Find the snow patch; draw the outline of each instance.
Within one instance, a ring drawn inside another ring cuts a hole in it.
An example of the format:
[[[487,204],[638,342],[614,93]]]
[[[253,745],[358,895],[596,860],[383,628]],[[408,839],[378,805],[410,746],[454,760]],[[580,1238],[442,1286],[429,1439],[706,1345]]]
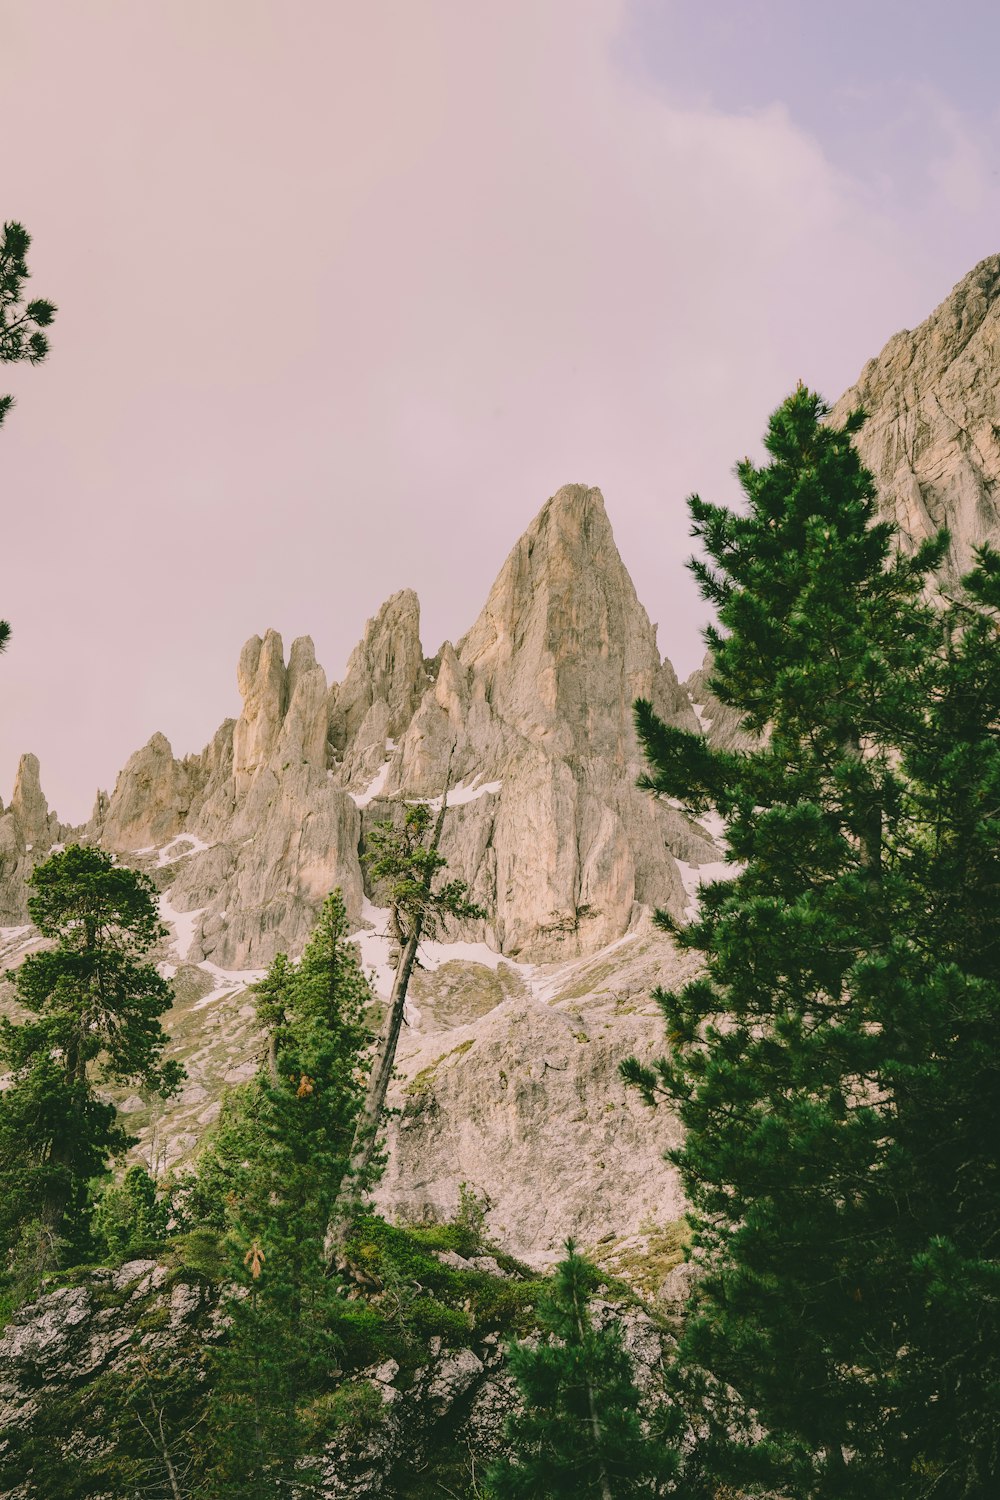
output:
[[[700,726],[703,732],[707,732],[712,726],[713,720],[705,717],[704,711],[705,705],[696,703],[690,690],[687,695]]]
[[[20,926],[0,927],[0,948],[5,959],[10,959],[23,950],[32,946],[38,936],[31,924]]]
[[[485,795],[494,795],[500,791],[503,784],[502,780],[480,783],[481,771],[467,784],[461,783],[450,789],[447,794],[447,804],[449,808],[465,805],[478,799]],[[411,803],[426,805],[433,811],[440,811],[443,797],[408,799]]]
[[[392,761],[386,760],[382,766],[368,785],[361,793],[348,793],[356,806],[362,808],[366,806],[381,793],[385,784]]]
[[[718,881],[736,879],[743,871],[745,865],[723,861],[710,862],[700,865],[692,865],[675,857],[675,862],[681,877],[683,888],[689,900],[684,913],[685,920],[692,921],[697,918],[699,907],[698,892],[702,886]]]
[[[0,942],[5,943],[23,938],[32,931],[31,924],[7,927],[0,927]]]
[[[266,970],[227,971],[205,959],[197,967],[219,981],[214,989],[196,1002],[192,1007],[193,1011],[200,1010],[221,999],[230,997],[241,993],[251,985],[264,978]]]
[[[211,846],[193,834],[182,833],[160,848],[159,855],[154,868],[162,868],[195,854],[208,850]],[[191,847],[178,849],[178,845],[191,845]],[[141,853],[147,851],[137,851]]]
[[[713,842],[720,843],[725,836],[726,826],[725,820],[716,810],[713,809],[703,815],[698,817],[694,821],[708,833]]]
[[[203,908],[185,912],[178,911],[169,903],[172,888],[159,896],[159,913],[162,920],[173,929],[173,945],[180,961],[186,960],[192,944],[199,919],[208,908]]]
[[[395,967],[388,962],[392,941],[389,932],[389,908],[378,908],[366,898],[362,907],[362,920],[372,925],[352,934],[349,940],[359,944],[362,970],[372,979],[374,989],[380,998],[389,999],[395,975]]]

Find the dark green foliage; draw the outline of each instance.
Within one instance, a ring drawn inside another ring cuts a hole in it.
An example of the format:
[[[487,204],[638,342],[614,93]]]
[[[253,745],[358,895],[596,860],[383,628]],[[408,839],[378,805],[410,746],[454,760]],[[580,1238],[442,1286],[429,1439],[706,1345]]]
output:
[[[127,1169],[120,1183],[107,1184],[99,1195],[93,1212],[92,1227],[97,1255],[115,1263],[135,1257],[161,1245],[165,1238],[169,1216],[169,1204],[158,1196],[156,1184],[142,1165],[133,1165]]]
[[[26,361],[32,364],[41,363],[49,349],[47,337],[41,330],[50,325],[56,312],[55,305],[42,299],[24,302],[24,283],[30,275],[25,261],[30,244],[30,236],[22,226],[15,222],[6,222],[0,242],[0,362],[9,363]],[[15,401],[10,394],[0,396],[0,426]],[[0,619],[0,653],[4,650],[10,636],[9,623]]]
[[[27,1014],[20,1022],[0,1018],[0,1057],[12,1079],[0,1098],[0,1242],[8,1251],[34,1221],[48,1262],[55,1260],[63,1237],[79,1255],[87,1249],[90,1181],[106,1174],[110,1160],[132,1144],[114,1106],[100,1091],[104,1082],[133,1085],[167,1094],[177,1088],[183,1070],[162,1058],[167,1039],[159,1020],[171,1003],[171,988],[144,956],[164,931],[159,923],[152,882],[96,849],[72,846],[35,868],[30,882],[34,892],[28,903],[32,919],[53,947],[30,955],[12,977],[17,1000]]]
[[[507,1435],[511,1456],[492,1465],[486,1477],[486,1493],[497,1500],[589,1500],[623,1500],[627,1497],[655,1497],[673,1493],[679,1465],[670,1418],[661,1411],[657,1430],[651,1433],[618,1325],[598,1327],[589,1306],[600,1273],[576,1253],[571,1242],[538,1312],[545,1338],[512,1346],[508,1357],[524,1408],[508,1420]]]
[[[237,1291],[228,1304],[231,1332],[216,1361],[211,1413],[210,1478],[217,1496],[269,1496],[294,1477],[311,1432],[302,1407],[334,1387],[340,1356],[337,1286],[324,1275],[323,1241],[347,1167],[363,1092],[364,1056],[369,1039],[361,1017],[371,995],[350,943],[344,903],[338,891],[329,898],[298,969],[279,956],[257,991],[258,1012],[268,1034],[268,1056],[255,1078],[226,1098],[220,1120],[200,1163],[199,1180],[187,1209],[226,1230],[230,1270]]]
[[[466,1346],[472,1338],[492,1331],[515,1332],[531,1328],[533,1307],[545,1283],[526,1273],[523,1265],[489,1248],[512,1278],[507,1281],[481,1270],[455,1268],[440,1262],[434,1251],[451,1251],[467,1257],[486,1248],[470,1237],[469,1229],[459,1224],[403,1229],[370,1214],[356,1220],[346,1244],[347,1257],[378,1298],[381,1314],[394,1331],[393,1355],[402,1364],[425,1360],[425,1341],[436,1334],[448,1346]]]
[[[962,596],[931,608],[924,593],[926,573],[941,561],[947,539],[937,536],[908,559],[894,553],[890,528],[876,519],[873,483],[851,446],[861,415],[834,429],[817,397],[800,388],[770,420],[767,467],[738,466],[748,508],[739,514],[691,500],[694,529],[712,562],[694,565],[705,595],[718,609],[713,690],[764,738],[752,753],[717,753],[700,737],[663,725],[643,702],[635,715],[651,768],[645,785],[696,812],[717,806],[740,877],[704,890],[699,917],[677,936],[706,955],[706,977],[659,996],[672,1053],[651,1069],[626,1064],[627,1078],[679,1107],[687,1138],[674,1154],[693,1208],[694,1257],[703,1271],[681,1348],[704,1402],[706,1460],[720,1478],[803,1496],[987,1496],[1000,1480],[995,1415],[1000,1394],[1000,1180],[993,1138],[1000,1113],[998,943],[1000,939],[1000,654],[997,650],[1000,560],[984,549]],[[769,1436],[739,1444],[755,1415]]]
[[[464,881],[450,880],[435,888],[435,877],[448,863],[438,851],[436,836],[431,837],[432,815],[428,805],[421,803],[407,807],[402,829],[389,822],[377,823],[367,836],[366,860],[371,878],[388,902],[396,939],[402,949],[415,929],[428,938],[435,936],[443,920],[449,916],[460,919],[484,918],[486,911],[468,899],[468,887]]]

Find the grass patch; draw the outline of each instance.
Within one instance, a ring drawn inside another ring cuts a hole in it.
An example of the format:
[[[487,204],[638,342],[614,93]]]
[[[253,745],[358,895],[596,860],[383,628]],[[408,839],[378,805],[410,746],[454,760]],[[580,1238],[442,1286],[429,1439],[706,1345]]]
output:
[[[691,1227],[685,1217],[659,1226],[649,1226],[638,1239],[605,1238],[594,1248],[593,1257],[599,1266],[646,1297],[654,1298],[669,1272],[684,1261],[692,1233]]]
[[[409,1097],[415,1097],[431,1091],[437,1069],[450,1058],[462,1055],[470,1050],[475,1042],[475,1038],[470,1038],[461,1042],[455,1047],[418,1072],[404,1090],[405,1095]]]

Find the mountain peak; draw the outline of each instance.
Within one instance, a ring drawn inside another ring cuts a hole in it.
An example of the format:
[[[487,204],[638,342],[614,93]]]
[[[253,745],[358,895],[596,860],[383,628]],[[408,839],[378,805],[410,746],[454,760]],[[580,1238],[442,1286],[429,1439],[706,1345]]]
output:
[[[946,572],[954,578],[969,569],[975,547],[1000,533],[1000,431],[996,396],[1000,381],[1000,255],[989,256],[975,266],[920,326],[896,334],[834,407],[831,419],[841,422],[851,409],[861,406],[869,415],[858,441],[859,452],[876,479],[883,515],[901,532],[904,546],[912,548],[944,526],[952,538]]]

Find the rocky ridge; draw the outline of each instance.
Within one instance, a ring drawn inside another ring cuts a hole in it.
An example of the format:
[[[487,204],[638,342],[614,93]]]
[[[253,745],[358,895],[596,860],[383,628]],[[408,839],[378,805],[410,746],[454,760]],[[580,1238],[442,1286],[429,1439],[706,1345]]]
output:
[[[985,258],[956,285],[947,299],[915,330],[894,334],[878,357],[867,362],[858,380],[835,405],[831,420],[842,421],[850,410],[861,405],[869,415],[857,442],[863,461],[875,476],[883,514],[896,526],[909,549],[944,525],[952,535],[947,571],[953,579],[969,568],[974,547],[986,541],[996,542],[1000,528],[1000,254]]]
[[[708,829],[636,789],[641,760],[631,721],[634,697],[650,697],[668,720],[695,730],[698,716],[667,661],[620,557],[599,491],[570,485],[553,496],[512,550],[477,621],[462,639],[424,657],[416,595],[405,590],[391,597],[367,626],[340,684],[329,685],[308,638],[295,641],[287,657],[276,631],[248,641],[236,673],[243,705],[200,755],[177,759],[160,733],[132,756],[84,829],[62,830],[47,813],[30,757],[7,819],[18,859],[0,868],[7,904],[0,963],[14,964],[38,941],[25,920],[23,877],[61,836],[93,841],[154,877],[170,935],[161,958],[178,996],[168,1026],[189,1078],[167,1110],[135,1095],[120,1102],[153,1168],[184,1164],[217,1112],[221,1090],[253,1072],[260,1050],[246,988],[278,951],[300,952],[326,892],[340,885],[377,992],[387,998],[394,970],[385,917],[365,888],[361,857],[367,828],[418,800],[437,801],[450,777],[442,853],[489,915],[424,945],[400,1050],[389,1168],[379,1194],[385,1211],[413,1222],[454,1213],[463,1182],[490,1204],[490,1226],[516,1254],[550,1261],[569,1232],[593,1244],[613,1225],[626,1237],[682,1212],[662,1154],[671,1137],[671,1121],[651,1115],[617,1083],[617,1060],[659,1044],[659,1022],[648,991],[685,968],[669,941],[652,930],[649,912],[662,904],[680,915],[690,902],[691,871],[720,857]]]
[[[503,1449],[503,1424],[518,1402],[505,1356],[511,1334],[538,1336],[534,1304],[541,1285],[507,1257],[424,1248],[420,1264],[422,1305],[433,1308],[448,1336],[414,1337],[392,1319],[391,1310],[404,1285],[385,1302],[376,1277],[366,1276],[367,1288],[346,1287],[347,1301],[368,1300],[381,1347],[345,1349],[337,1409],[328,1437],[319,1432],[308,1465],[310,1490],[330,1500],[456,1492],[443,1483],[474,1484],[475,1472]],[[113,1270],[86,1270],[17,1312],[0,1334],[0,1481],[9,1500],[41,1500],[32,1445],[40,1434],[77,1468],[100,1464],[108,1442],[129,1443],[128,1435],[112,1436],[115,1419],[128,1431],[126,1394],[135,1385],[150,1392],[138,1412],[146,1420],[151,1399],[159,1417],[159,1432],[182,1480],[199,1426],[198,1404],[205,1379],[204,1354],[224,1333],[226,1317],[216,1278],[184,1262],[183,1252],[131,1260]],[[620,1326],[640,1390],[654,1398],[670,1336],[665,1322],[611,1284],[592,1303],[596,1320]],[[132,1423],[131,1442],[138,1440],[151,1490],[166,1478],[160,1454]],[[170,1386],[181,1369],[189,1371],[188,1388],[171,1395]]]
[[[329,684],[307,638],[285,651],[275,631],[247,642],[237,670],[243,706],[199,755],[176,759],[162,734],[134,754],[84,829],[66,830],[47,809],[34,757],[24,757],[11,803],[0,817],[0,964],[16,963],[37,941],[26,922],[24,880],[34,863],[71,836],[95,841],[154,875],[171,935],[162,959],[178,990],[170,1029],[190,1077],[181,1099],[159,1118],[140,1097],[124,1101],[153,1164],[185,1161],[217,1110],[221,1087],[252,1072],[259,1050],[245,988],[278,951],[300,952],[323,895],[341,885],[365,960],[384,998],[393,974],[384,916],[366,889],[360,855],[372,822],[401,815],[408,801],[439,798],[452,768],[443,852],[489,916],[425,946],[401,1048],[389,1168],[381,1190],[385,1211],[416,1219],[452,1212],[463,1181],[490,1201],[490,1226],[525,1257],[550,1260],[567,1232],[592,1245],[613,1225],[628,1240],[680,1214],[675,1184],[661,1158],[672,1122],[646,1113],[616,1087],[615,1061],[626,1052],[658,1050],[662,1034],[649,989],[685,977],[685,962],[648,921],[653,907],[689,912],[700,880],[722,870],[711,818],[696,824],[634,787],[640,761],[630,719],[633,698],[646,695],[668,721],[738,745],[739,723],[710,697],[707,666],[679,685],[619,556],[599,491],[571,484],[551,498],[511,552],[478,619],[462,639],[425,658],[416,596],[406,589],[390,598],[367,626],[341,683]],[[997,537],[1000,466],[1000,256],[977,266],[918,330],[897,334],[834,408],[835,420],[861,402],[870,414],[859,445],[879,484],[882,507],[910,547],[942,522],[952,529],[951,572],[964,568],[977,541]]]

